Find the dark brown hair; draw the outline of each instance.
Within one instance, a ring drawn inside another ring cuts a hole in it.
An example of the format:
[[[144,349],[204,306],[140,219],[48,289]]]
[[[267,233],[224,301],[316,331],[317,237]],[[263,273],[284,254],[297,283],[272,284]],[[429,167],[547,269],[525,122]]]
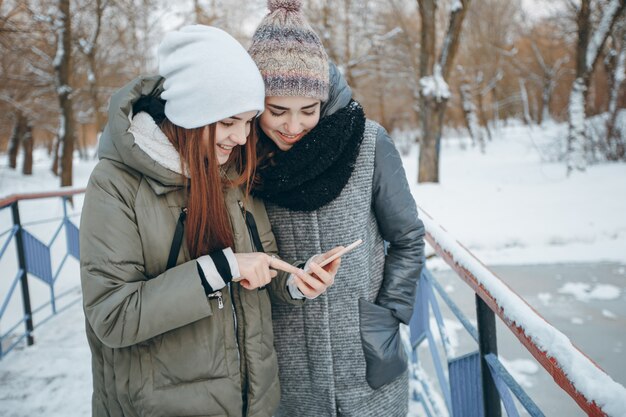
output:
[[[191,129],[185,129],[174,124],[166,118],[160,125],[161,129],[179,153],[181,161],[182,172],[190,176],[187,191],[187,206],[188,210],[185,227],[187,247],[192,258],[196,258],[216,250],[232,247],[234,242],[233,234],[224,199],[224,190],[229,187],[243,186],[247,198],[250,191],[256,165],[256,130],[252,128],[245,145],[235,147],[226,163],[220,168],[215,152],[216,123],[203,127]],[[227,172],[233,166],[239,175],[233,180],[220,173]],[[203,131],[208,128],[208,149],[203,149]]]
[[[263,187],[262,171],[266,168],[275,165],[274,157],[279,149],[275,143],[265,135],[259,135],[258,142],[256,148],[256,168],[255,175],[252,182],[252,187],[257,189]],[[256,129],[261,129],[258,125],[258,123],[255,123]]]

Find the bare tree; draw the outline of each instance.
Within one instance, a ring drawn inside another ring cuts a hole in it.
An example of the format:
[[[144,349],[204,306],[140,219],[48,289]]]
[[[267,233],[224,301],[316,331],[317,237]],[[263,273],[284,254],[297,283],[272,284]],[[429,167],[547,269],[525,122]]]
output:
[[[450,96],[450,91],[447,83],[458,48],[463,21],[472,0],[459,0],[453,2],[450,12],[447,32],[444,38],[439,58],[435,60],[436,54],[436,15],[438,4],[437,0],[418,0],[422,25],[422,38],[420,58],[421,98],[421,116],[422,135],[420,147],[418,182],[439,182],[439,154],[444,116]]]
[[[571,89],[568,110],[568,129],[566,163],[568,173],[574,170],[584,170],[586,166],[586,136],[585,131],[586,107],[586,100],[589,87],[590,79],[603,47],[613,26],[622,13],[626,5],[625,0],[610,0],[604,7],[599,24],[594,30],[591,23],[591,0],[582,0],[577,12],[578,40],[576,50],[576,77]]]
[[[621,160],[626,160],[626,140],[624,136],[626,132],[621,132],[617,125],[618,111],[619,113],[618,102],[619,94],[623,83],[626,78],[626,21],[621,21],[619,25],[615,25],[613,40],[614,45],[613,52],[607,59],[607,65],[611,78],[611,83],[608,110],[607,132],[606,137],[606,152],[607,159],[614,161]]]
[[[72,104],[70,78],[72,69],[71,64],[72,55],[71,52],[72,42],[70,4],[70,0],[58,0],[57,7],[58,7],[54,22],[54,26],[57,38],[57,49],[53,64],[56,76],[56,89],[59,101],[61,112],[59,123],[58,139],[59,143],[59,153],[61,170],[60,174],[61,182],[61,186],[72,186],[73,156],[75,141],[75,122]]]
[[[95,0],[93,7],[93,13],[88,13],[94,20],[91,26],[91,33],[78,37],[77,45],[80,52],[85,56],[87,63],[87,80],[89,97],[91,102],[91,110],[96,128],[98,132],[102,130],[104,126],[104,118],[100,110],[102,106],[99,93],[100,87],[100,72],[98,59],[99,45],[99,39],[102,32],[102,21],[105,11],[109,5],[110,0]]]

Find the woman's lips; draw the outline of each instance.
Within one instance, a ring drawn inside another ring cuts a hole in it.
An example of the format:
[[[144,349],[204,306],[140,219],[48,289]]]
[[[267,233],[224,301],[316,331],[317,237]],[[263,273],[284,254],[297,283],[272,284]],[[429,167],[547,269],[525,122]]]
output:
[[[279,131],[276,131],[277,134],[283,142],[292,145],[299,141],[302,137],[304,134],[304,132],[294,135],[287,135]]]

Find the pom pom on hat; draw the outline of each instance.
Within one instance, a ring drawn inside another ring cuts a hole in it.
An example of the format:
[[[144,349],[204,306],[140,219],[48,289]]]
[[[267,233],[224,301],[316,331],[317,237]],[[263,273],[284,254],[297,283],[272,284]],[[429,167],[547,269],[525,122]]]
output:
[[[285,11],[296,12],[300,11],[302,7],[302,0],[268,0],[268,7],[271,13],[279,9],[284,9]]]
[[[191,25],[166,34],[158,49],[159,73],[165,79],[161,96],[165,101],[165,114],[171,122],[181,127],[188,129],[201,127],[238,114],[250,111],[262,112],[264,108],[265,88],[260,72],[251,57],[237,40],[222,30],[204,25]]]
[[[249,52],[256,63],[264,79],[266,96],[291,96],[313,98],[326,102],[329,92],[329,68],[328,57],[321,40],[306,20],[301,10],[302,0],[268,0],[268,6],[270,13],[264,17],[254,33]]]

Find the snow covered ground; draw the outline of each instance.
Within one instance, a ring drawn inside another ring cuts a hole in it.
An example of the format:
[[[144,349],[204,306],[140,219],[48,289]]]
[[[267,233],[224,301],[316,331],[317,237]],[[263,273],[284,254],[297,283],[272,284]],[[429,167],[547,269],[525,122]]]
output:
[[[497,130],[494,142],[487,142],[487,152],[483,154],[464,137],[447,138],[442,145],[440,184],[417,184],[417,148],[413,146],[403,161],[417,204],[488,265],[528,265],[611,261],[626,266],[626,164],[604,164],[592,166],[585,172],[576,172],[567,178],[564,165],[554,160],[566,128],[561,124],[530,128],[514,122]],[[90,378],[89,354],[83,330],[83,315],[78,303],[36,330],[36,346],[17,350],[0,362],[0,416],[81,416],[89,414]],[[607,284],[564,280],[554,292],[537,290],[536,300],[549,307],[555,298],[568,296],[580,301],[620,301],[626,292],[626,282]],[[58,180],[49,173],[49,161],[43,153],[37,153],[33,178],[26,178],[6,168],[6,159],[0,160],[0,196],[31,191],[57,189]],[[22,221],[60,214],[60,204],[48,202],[23,204]],[[536,370],[534,362],[511,357],[506,366],[522,378],[519,382],[528,387]],[[74,184],[84,186],[95,161],[76,161]],[[68,267],[66,287],[79,283],[75,264]],[[4,281],[14,276],[14,269],[0,263]],[[447,270],[441,260],[433,259],[428,262],[432,269]],[[624,312],[606,309],[602,316],[612,320]],[[0,232],[8,227],[6,214],[0,212]],[[8,323],[0,322],[0,329],[7,329]]]

